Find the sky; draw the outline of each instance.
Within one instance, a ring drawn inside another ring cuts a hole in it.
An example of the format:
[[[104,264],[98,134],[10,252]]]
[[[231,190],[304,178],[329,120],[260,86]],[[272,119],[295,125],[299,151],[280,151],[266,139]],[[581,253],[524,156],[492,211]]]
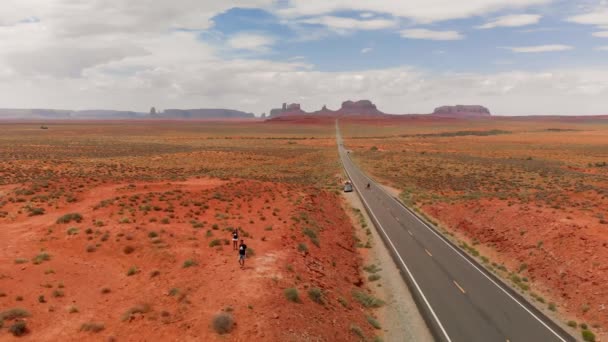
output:
[[[497,115],[571,115],[608,114],[608,0],[275,0],[3,0],[0,6],[0,108],[109,109],[147,111],[153,106],[160,110],[168,108],[230,108],[258,114],[267,113],[284,102],[301,104],[304,110],[315,111],[325,105],[336,110],[344,100],[370,99],[383,111],[396,114],[429,113],[437,106],[457,104],[481,104]]]

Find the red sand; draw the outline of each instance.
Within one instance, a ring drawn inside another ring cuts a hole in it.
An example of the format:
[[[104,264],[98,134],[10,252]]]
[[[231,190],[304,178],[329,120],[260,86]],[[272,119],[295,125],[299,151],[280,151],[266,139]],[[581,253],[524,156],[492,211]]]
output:
[[[365,320],[364,309],[352,299],[351,291],[364,283],[359,274],[361,259],[354,249],[353,228],[336,195],[298,186],[250,181],[228,181],[198,179],[184,182],[100,186],[78,195],[80,201],[58,208],[47,206],[45,215],[29,217],[24,213],[1,219],[0,239],[3,243],[0,258],[0,311],[16,307],[28,310],[32,315],[26,319],[29,333],[18,339],[33,341],[75,341],[85,339],[110,339],[136,341],[210,341],[274,340],[279,341],[346,341],[355,339],[350,324],[357,324],[367,336],[374,336],[371,327]],[[241,270],[231,245],[223,245],[223,240],[231,237],[228,227],[243,227],[241,236],[255,253]],[[211,326],[213,316],[222,311],[231,312],[237,324],[231,334],[219,336]],[[56,224],[57,217],[76,211],[84,217],[81,223]],[[324,293],[324,305],[313,302],[306,293],[309,287],[320,287]],[[298,287],[301,303],[288,302],[284,294],[284,288]],[[306,226],[318,231],[320,247],[316,247],[301,231]],[[80,332],[81,324],[89,322],[103,323],[102,332]],[[42,251],[49,252],[51,259],[36,265],[31,260]],[[1,209],[13,213],[21,203],[9,203]],[[127,315],[127,310],[138,306],[146,312]],[[299,252],[297,246],[302,242],[307,244],[310,253]],[[17,340],[3,329],[0,340]],[[213,239],[223,239],[220,247],[209,247]],[[346,308],[337,301],[340,296],[350,302]],[[75,235],[66,234],[70,226],[79,229]],[[195,261],[195,266],[183,267],[186,260]],[[131,267],[137,268],[134,275],[126,275]],[[18,258],[28,259],[26,263],[15,263]],[[103,226],[96,226],[97,221],[105,222]],[[4,321],[5,328],[13,322]],[[45,303],[38,302],[43,295]]]

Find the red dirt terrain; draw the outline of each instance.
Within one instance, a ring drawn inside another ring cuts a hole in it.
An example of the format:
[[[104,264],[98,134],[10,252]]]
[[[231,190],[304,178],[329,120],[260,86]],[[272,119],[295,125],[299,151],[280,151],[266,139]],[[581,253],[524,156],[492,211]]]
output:
[[[39,208],[23,207],[24,203],[32,203],[32,194],[20,192],[13,186],[2,186],[0,193],[7,200],[1,209],[5,214],[0,216],[0,239],[3,243],[0,255],[0,315],[4,320],[0,340],[59,341],[96,340],[161,341],[346,341],[359,339],[358,335],[373,336],[372,327],[366,322],[366,309],[353,298],[353,293],[366,291],[360,275],[361,258],[355,249],[352,223],[342,209],[338,195],[304,186],[247,180],[192,179],[180,182],[134,183],[97,185],[78,193],[78,201],[48,202]],[[237,252],[232,249],[231,232],[236,227],[252,253],[243,269],[238,266]],[[235,322],[232,331],[221,336],[212,322],[218,313],[230,315]],[[24,320],[27,326],[26,334],[15,338],[6,328]],[[287,288],[295,288],[300,299],[290,301],[286,293]]]

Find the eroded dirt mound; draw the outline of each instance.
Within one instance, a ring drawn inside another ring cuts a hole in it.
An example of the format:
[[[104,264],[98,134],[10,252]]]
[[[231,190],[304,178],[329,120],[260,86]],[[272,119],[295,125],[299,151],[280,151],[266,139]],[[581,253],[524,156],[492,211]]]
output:
[[[16,189],[7,187],[0,190],[5,201],[2,210],[0,237],[4,247],[0,251],[0,312],[5,323],[0,335],[1,340],[15,339],[6,329],[20,320],[26,321],[27,333],[19,339],[35,341],[68,341],[115,338],[120,341],[178,340],[183,341],[335,341],[358,340],[357,333],[374,336],[362,306],[353,299],[353,291],[364,291],[359,273],[361,260],[354,248],[353,229],[335,194],[291,185],[250,181],[226,181],[207,179],[194,179],[182,182],[99,185],[80,193],[74,201],[58,201],[32,205],[33,193],[15,193]],[[244,268],[240,268],[230,238],[235,227],[252,252]],[[230,326],[225,322],[211,323],[219,312],[231,315],[235,323],[229,333],[219,336],[216,329]],[[296,292],[300,298],[291,302],[288,297]]]

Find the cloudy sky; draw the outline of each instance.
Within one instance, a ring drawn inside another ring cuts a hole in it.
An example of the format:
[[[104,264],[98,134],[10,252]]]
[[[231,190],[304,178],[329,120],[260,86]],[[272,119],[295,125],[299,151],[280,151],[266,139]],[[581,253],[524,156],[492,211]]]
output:
[[[146,111],[152,106],[159,108],[199,108],[222,107],[262,113],[285,102],[298,102],[307,110],[316,110],[325,104],[336,109],[343,100],[371,99],[386,113],[427,113],[437,106],[447,104],[484,104],[498,115],[549,114],[608,114],[608,0],[558,0],[188,0],[3,0],[0,9],[0,108],[120,109]]]

